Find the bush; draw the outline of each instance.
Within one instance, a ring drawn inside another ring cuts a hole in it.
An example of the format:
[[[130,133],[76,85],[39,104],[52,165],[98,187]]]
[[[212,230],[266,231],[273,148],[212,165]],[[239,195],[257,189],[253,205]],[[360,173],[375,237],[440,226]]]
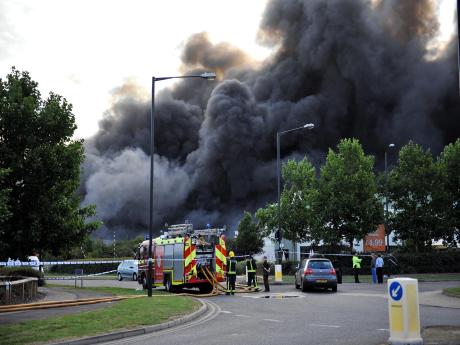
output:
[[[0,276],[13,277],[34,277],[38,278],[38,285],[42,287],[45,283],[43,273],[30,267],[18,266],[14,267],[0,267]]]
[[[63,265],[53,265],[48,268],[47,271],[48,272],[56,274],[74,274],[76,269],[82,269],[84,274],[92,274],[105,272],[109,271],[116,270],[119,264],[120,263],[105,263],[101,264],[87,264],[83,265],[79,264]]]

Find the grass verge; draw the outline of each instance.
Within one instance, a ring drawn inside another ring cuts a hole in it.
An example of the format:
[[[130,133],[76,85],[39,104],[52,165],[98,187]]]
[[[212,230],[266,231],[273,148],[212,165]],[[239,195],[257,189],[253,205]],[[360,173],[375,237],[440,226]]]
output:
[[[133,329],[141,326],[158,324],[187,314],[199,308],[200,303],[187,296],[156,297],[151,298],[140,298],[124,300],[102,309],[58,317],[53,317],[48,319],[27,321],[15,324],[0,325],[0,335],[1,343],[13,345],[32,344],[96,335],[122,329]],[[95,291],[111,293],[119,295],[144,294],[146,292],[117,288],[101,288],[87,289]]]
[[[444,294],[448,296],[460,298],[460,285],[459,287],[449,288],[447,288],[443,289],[443,294]]]

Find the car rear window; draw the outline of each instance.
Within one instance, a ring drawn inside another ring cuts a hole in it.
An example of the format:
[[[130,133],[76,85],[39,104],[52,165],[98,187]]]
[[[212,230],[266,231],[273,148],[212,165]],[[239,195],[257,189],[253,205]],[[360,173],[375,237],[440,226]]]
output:
[[[309,261],[308,266],[308,268],[317,269],[327,269],[332,268],[332,265],[330,261],[319,260],[315,260],[313,261]]]

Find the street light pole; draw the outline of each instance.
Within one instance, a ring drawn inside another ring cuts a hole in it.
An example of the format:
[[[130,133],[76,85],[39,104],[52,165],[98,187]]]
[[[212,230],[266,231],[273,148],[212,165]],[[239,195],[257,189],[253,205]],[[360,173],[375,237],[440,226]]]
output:
[[[384,169],[385,175],[385,218],[384,216],[385,222],[385,226],[387,241],[387,245],[386,250],[388,254],[389,252],[390,245],[389,238],[389,233],[390,235],[388,224],[388,186],[387,165],[387,152],[388,148],[392,148],[396,145],[392,143],[385,148],[385,165]]]
[[[281,252],[282,231],[281,228],[281,219],[280,215],[281,211],[280,203],[281,185],[280,149],[280,139],[281,135],[298,130],[305,129],[311,130],[316,126],[312,123],[308,123],[303,126],[295,128],[280,132],[278,131],[276,136],[277,140],[277,198],[278,202],[277,219],[278,227],[277,234],[278,234],[276,239],[278,243],[278,260],[280,264],[281,262],[282,255]]]
[[[148,297],[152,297],[152,248],[153,226],[153,189],[154,167],[154,114],[155,116],[154,108],[155,86],[155,82],[164,80],[173,79],[200,78],[209,80],[213,80],[216,78],[216,74],[211,72],[205,72],[205,73],[194,75],[179,76],[167,77],[159,77],[161,78],[152,77],[151,94],[150,129],[150,179],[149,183],[150,185],[149,204],[150,202],[149,211],[149,236],[148,259],[147,286],[148,284]]]

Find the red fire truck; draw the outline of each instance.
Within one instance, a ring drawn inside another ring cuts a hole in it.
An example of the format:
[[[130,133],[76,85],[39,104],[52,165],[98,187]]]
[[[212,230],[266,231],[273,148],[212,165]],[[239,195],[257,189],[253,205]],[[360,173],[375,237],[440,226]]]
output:
[[[226,251],[224,229],[215,229],[194,230],[192,224],[171,225],[163,235],[152,240],[152,287],[165,286],[166,290],[173,291],[182,288],[198,287],[203,293],[212,291],[212,286],[207,279],[204,272],[206,267],[220,282],[225,280],[224,272],[226,271]],[[148,265],[148,251],[149,241],[146,240],[139,244],[137,255],[139,260],[138,271],[138,282],[143,285],[144,290],[148,287],[147,279]]]

